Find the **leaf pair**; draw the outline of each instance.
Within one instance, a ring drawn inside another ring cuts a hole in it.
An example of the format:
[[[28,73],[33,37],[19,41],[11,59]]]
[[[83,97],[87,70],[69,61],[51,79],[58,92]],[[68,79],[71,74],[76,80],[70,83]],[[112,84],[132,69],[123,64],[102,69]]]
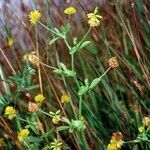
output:
[[[85,80],[85,85],[80,87],[78,93],[79,96],[81,96],[85,94],[87,92],[91,90],[97,85],[98,85],[101,80],[100,76],[99,78],[95,78],[91,83],[89,86],[88,79]]]

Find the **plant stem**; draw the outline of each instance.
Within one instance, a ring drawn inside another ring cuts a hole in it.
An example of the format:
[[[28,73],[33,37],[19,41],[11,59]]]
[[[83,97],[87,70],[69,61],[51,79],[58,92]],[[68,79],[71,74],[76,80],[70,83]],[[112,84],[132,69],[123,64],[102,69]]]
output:
[[[57,35],[59,34],[57,33],[45,25],[41,22],[38,23],[48,30],[53,33]]]
[[[39,79],[40,91],[42,95],[43,93],[42,81],[41,74],[41,69],[39,64],[38,66],[38,75]],[[39,61],[40,59],[40,57],[38,43],[38,38],[37,29],[37,25],[35,26],[36,34],[36,52],[38,59]]]
[[[81,118],[82,114],[82,102],[83,100],[81,95],[79,98],[79,120]]]
[[[79,42],[82,43],[83,42],[91,30],[92,29],[91,26],[83,37],[81,41]]]
[[[18,120],[29,123],[30,124],[36,125],[34,123],[27,121],[21,118],[17,117]]]
[[[13,73],[13,74],[17,74],[16,73],[9,60],[1,48],[0,49],[0,50],[3,56],[11,69]]]
[[[67,46],[70,52],[71,48],[71,47],[67,41],[66,37],[65,39],[64,37],[64,41]]]
[[[46,64],[40,61],[39,63],[42,64],[42,65],[48,67],[46,68],[55,69],[53,70],[58,69],[54,67]]]
[[[74,105],[70,95],[66,81],[64,76],[62,74],[62,78],[65,86],[70,100],[70,104],[72,108],[75,118],[77,119],[77,117],[76,113],[74,109]]]
[[[39,109],[40,112],[50,117],[54,117],[48,113],[43,111],[44,110]]]
[[[112,68],[110,67],[99,77],[100,79],[107,74],[107,72]]]
[[[72,71],[74,71],[74,54],[71,54],[71,59]]]

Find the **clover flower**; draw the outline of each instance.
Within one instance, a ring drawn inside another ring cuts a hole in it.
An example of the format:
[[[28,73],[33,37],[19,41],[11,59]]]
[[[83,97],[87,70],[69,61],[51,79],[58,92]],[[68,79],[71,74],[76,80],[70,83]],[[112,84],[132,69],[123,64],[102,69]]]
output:
[[[28,104],[28,111],[33,113],[38,111],[39,110],[39,106],[36,104],[38,103],[30,102]]]
[[[95,27],[100,25],[100,19],[104,18],[103,17],[99,15],[97,15],[98,11],[98,8],[96,7],[93,13],[91,13],[87,14],[88,22],[88,23],[91,27]]]
[[[143,122],[143,124],[145,127],[149,127],[150,125],[150,117],[144,117]]]
[[[38,66],[39,64],[39,58],[33,53],[29,54],[27,54],[24,56],[24,60],[28,59],[31,64]]]
[[[4,138],[0,138],[0,147],[3,147],[5,145]]]
[[[28,129],[22,129],[18,134],[18,136],[17,137],[20,142],[24,142],[22,141],[29,136],[30,132]]]
[[[75,14],[76,13],[76,9],[73,7],[69,7],[65,9],[64,12],[65,14],[70,15]]]
[[[39,23],[40,17],[41,19],[41,14],[38,10],[34,10],[30,12],[29,17],[29,22],[30,20],[31,24],[35,25],[38,21]]]
[[[60,111],[59,109],[56,113],[55,111],[55,113],[50,111],[49,113],[52,115],[52,120],[53,124],[57,125],[57,123],[58,125],[61,120],[61,116],[59,115]]]
[[[10,47],[11,46],[13,45],[14,41],[12,37],[11,37],[7,39],[6,38],[5,44]]]
[[[62,95],[61,98],[61,103],[68,103],[70,101],[68,95]]]
[[[45,98],[42,94],[37,94],[39,95],[36,95],[34,99],[37,104],[42,104],[42,102],[43,102]]]
[[[140,133],[144,132],[145,129],[144,126],[142,126],[138,128],[138,130]]]
[[[121,132],[115,132],[117,133],[113,133],[112,140],[111,138],[110,142],[107,147],[107,150],[120,150],[124,142],[122,139],[123,137]]]
[[[9,120],[12,120],[16,115],[16,110],[11,106],[7,106],[5,109],[5,115],[7,115]]]
[[[109,67],[113,68],[117,68],[119,65],[116,57],[113,57],[109,59]]]
[[[53,150],[61,150],[62,146],[62,142],[60,140],[56,139],[54,139],[53,142],[50,143],[50,148]]]

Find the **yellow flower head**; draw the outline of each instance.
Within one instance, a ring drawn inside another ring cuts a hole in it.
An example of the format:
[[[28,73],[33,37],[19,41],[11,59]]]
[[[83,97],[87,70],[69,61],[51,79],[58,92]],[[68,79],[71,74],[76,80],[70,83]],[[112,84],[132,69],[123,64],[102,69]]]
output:
[[[8,117],[8,119],[12,120],[16,115],[16,110],[11,106],[7,106],[5,109],[5,115],[9,116]]]
[[[59,123],[61,120],[60,115],[57,115],[53,117],[52,120],[53,124],[55,124],[55,125],[59,124]]]
[[[116,138],[112,138],[110,142],[107,147],[107,150],[120,150],[122,145],[123,145],[123,141],[121,140],[117,141],[117,140],[114,139]]]
[[[30,133],[31,132],[27,129],[22,129],[18,134],[18,136],[17,137],[20,142],[23,142],[24,139],[27,138]]]
[[[52,115],[52,120],[53,124],[57,125],[57,123],[58,125],[61,120],[61,116],[59,115],[60,111],[59,109],[57,112],[50,112],[52,111],[48,112]]]
[[[34,99],[36,103],[40,104],[44,101],[45,97],[41,94],[37,94],[39,95],[36,95]]]
[[[117,68],[119,65],[116,57],[113,57],[109,59],[109,67],[113,68]]]
[[[30,12],[29,16],[29,20],[31,23],[31,24],[35,25],[40,19],[41,18],[41,14],[38,10],[34,10]]]
[[[107,150],[120,150],[124,142],[123,139],[122,141],[123,136],[121,132],[115,132],[117,133],[113,133],[112,140],[111,138],[110,142],[107,147]]]
[[[68,96],[66,95],[62,95],[61,98],[61,103],[68,103],[70,101]]]
[[[142,126],[138,128],[138,130],[140,133],[144,132],[145,129],[144,126]]]
[[[5,145],[4,138],[0,138],[0,147],[3,147]]]
[[[73,7],[69,7],[65,9],[64,12],[64,13],[68,15],[75,14],[76,13],[76,9]]]
[[[95,27],[100,25],[100,19],[104,18],[103,17],[99,15],[97,15],[98,11],[98,8],[96,7],[93,13],[91,13],[87,14],[88,22],[88,23],[91,27]]]
[[[13,45],[14,41],[12,37],[11,37],[7,39],[6,38],[5,44],[10,47],[11,46]]]
[[[60,140],[56,139],[54,139],[53,142],[50,143],[50,148],[53,150],[61,150],[62,146],[62,142]]]

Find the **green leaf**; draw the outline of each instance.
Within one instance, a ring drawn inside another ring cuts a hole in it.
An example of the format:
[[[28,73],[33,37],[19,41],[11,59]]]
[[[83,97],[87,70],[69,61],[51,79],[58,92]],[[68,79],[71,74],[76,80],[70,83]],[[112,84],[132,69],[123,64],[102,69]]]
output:
[[[96,46],[95,42],[92,41],[90,44],[89,46],[88,44],[88,47],[85,48],[92,54],[95,55],[98,53],[98,50]]]
[[[60,31],[55,27],[54,26],[54,31],[59,34],[60,34]]]
[[[75,45],[75,46],[71,48],[70,53],[71,55],[75,53],[75,52],[79,50],[79,44]]]
[[[63,73],[64,72],[60,69],[55,69],[53,72],[57,74],[62,75]]]
[[[76,74],[74,71],[66,70],[65,69],[64,74],[69,77],[70,76],[74,77]]]
[[[68,130],[70,128],[67,126],[61,126],[57,128],[57,131],[61,131]]]
[[[99,83],[101,79],[102,78],[97,78],[93,80],[89,88],[92,89],[98,84],[99,84]]]
[[[49,45],[53,45],[51,44],[55,43],[55,40],[56,42],[59,38],[60,40],[60,37],[57,37],[53,38],[51,41],[50,39]]]
[[[86,80],[84,81],[86,86],[89,86],[89,82],[88,79],[84,79]]]
[[[80,45],[79,50],[83,49],[85,47],[92,42],[88,41],[86,41],[84,42]]]
[[[60,65],[65,72],[67,69],[67,67],[61,62],[60,61]]]
[[[87,87],[89,86],[81,86],[78,92],[78,95],[81,96],[87,92],[89,88]]]

